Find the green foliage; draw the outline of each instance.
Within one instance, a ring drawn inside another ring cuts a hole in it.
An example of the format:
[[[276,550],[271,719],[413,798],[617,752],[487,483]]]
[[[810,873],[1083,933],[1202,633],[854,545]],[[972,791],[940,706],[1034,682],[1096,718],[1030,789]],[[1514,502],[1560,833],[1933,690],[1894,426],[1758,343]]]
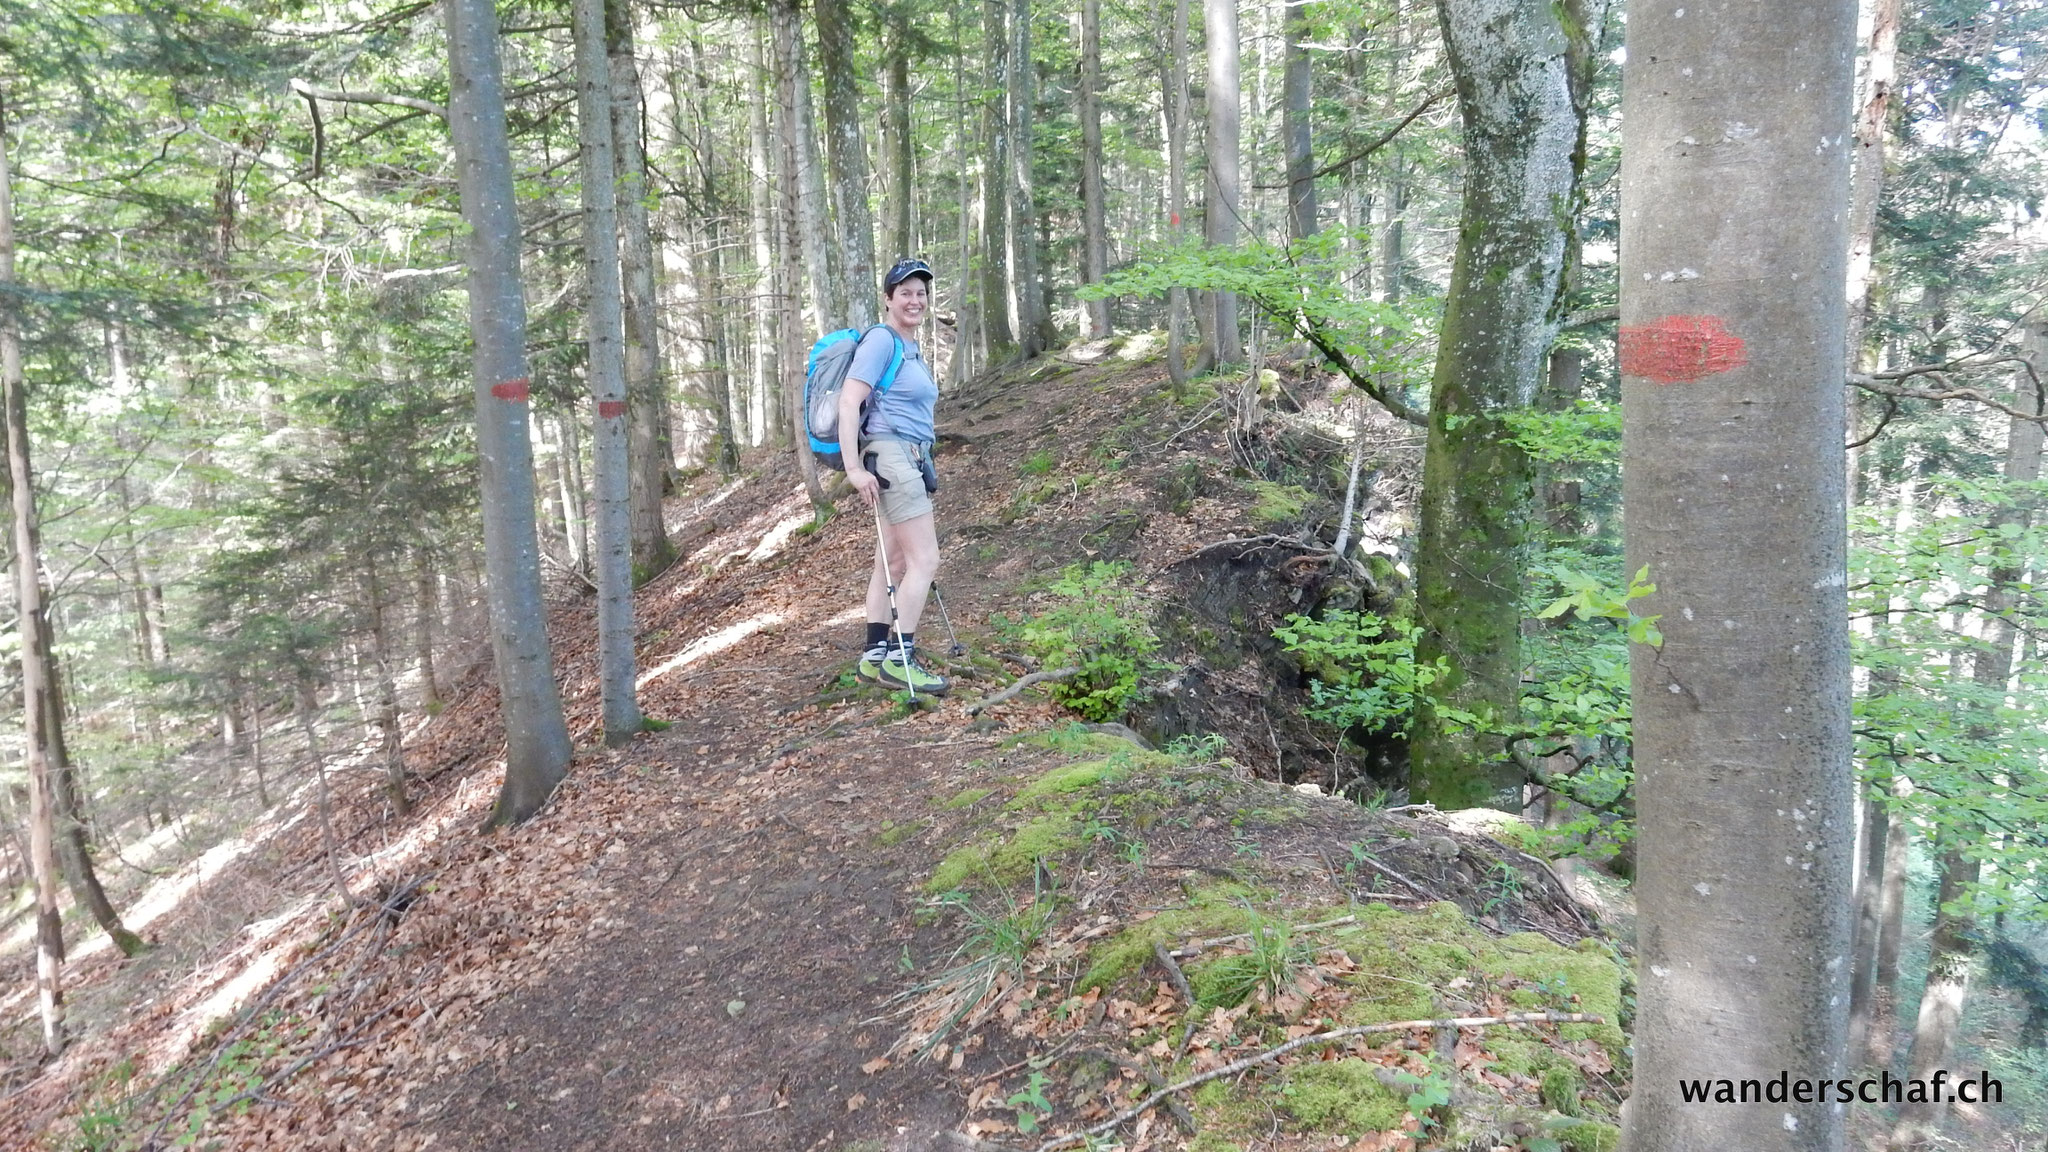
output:
[[[1005,1104],[1016,1111],[1016,1128],[1021,1134],[1030,1135],[1036,1133],[1043,1121],[1051,1115],[1052,1107],[1043,1092],[1050,1082],[1046,1074],[1039,1070],[1032,1070],[1024,1087],[1006,1099]]]
[[[1616,467],[1619,463],[1622,412],[1618,408],[1597,400],[1579,399],[1567,410],[1516,409],[1503,414],[1514,440],[1532,459],[1549,464],[1596,464]]]
[[[1047,449],[1041,449],[1025,460],[1021,467],[1021,471],[1025,476],[1036,477],[1044,476],[1050,473],[1057,463],[1057,458],[1053,452]]]
[[[1153,657],[1160,644],[1149,623],[1149,604],[1132,582],[1132,569],[1127,563],[1096,562],[1068,567],[1046,591],[1053,604],[1038,615],[1014,620],[999,616],[993,620],[998,630],[1047,667],[1078,667],[1078,675],[1052,686],[1052,698],[1089,720],[1103,723],[1121,717],[1144,675],[1159,666]]]
[[[1371,612],[1331,611],[1320,619],[1293,613],[1274,634],[1311,675],[1309,715],[1342,729],[1389,730],[1406,735],[1413,721],[1416,695],[1443,674],[1444,662],[1426,666],[1416,663],[1414,647],[1422,629],[1406,621],[1385,619]]]

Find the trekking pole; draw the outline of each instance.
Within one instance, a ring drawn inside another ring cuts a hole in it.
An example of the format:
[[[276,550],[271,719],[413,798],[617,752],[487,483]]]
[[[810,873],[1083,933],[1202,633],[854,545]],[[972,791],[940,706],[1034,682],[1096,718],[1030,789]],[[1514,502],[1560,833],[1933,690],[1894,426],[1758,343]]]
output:
[[[934,581],[931,586],[931,593],[937,603],[949,635],[950,647],[948,652],[949,656],[957,657],[966,654],[966,648],[958,639],[950,620],[950,616],[938,584]]]
[[[890,626],[897,638],[899,654],[904,670],[905,685],[912,701],[916,701],[916,695],[908,645],[902,638],[895,593],[895,584],[887,549],[886,534],[879,497],[874,507],[879,549],[884,569],[885,583],[890,611]]]

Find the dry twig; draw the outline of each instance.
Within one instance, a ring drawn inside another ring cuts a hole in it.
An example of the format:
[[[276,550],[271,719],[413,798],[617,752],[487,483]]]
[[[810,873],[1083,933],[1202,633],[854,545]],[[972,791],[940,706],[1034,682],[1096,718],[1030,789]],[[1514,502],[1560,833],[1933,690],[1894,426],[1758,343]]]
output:
[[[1064,681],[1080,674],[1079,667],[1069,666],[1061,668],[1030,673],[1020,678],[1004,689],[982,700],[968,706],[966,710],[967,715],[973,716],[994,705],[1011,699],[1027,688],[1042,682]]]
[[[1605,1023],[1604,1018],[1596,1014],[1547,1012],[1511,1014],[1494,1017],[1471,1017],[1417,1020],[1346,1027],[1300,1037],[1251,1056],[1224,1065],[1160,1089],[1133,1106],[1090,1128],[1050,1138],[1036,1147],[1032,1152],[1050,1152],[1086,1141],[1088,1137],[1107,1133],[1178,1093],[1211,1081],[1238,1074],[1304,1048],[1319,1047],[1353,1037],[1376,1033],[1410,1031],[1418,1029],[1455,1029],[1526,1023]]]

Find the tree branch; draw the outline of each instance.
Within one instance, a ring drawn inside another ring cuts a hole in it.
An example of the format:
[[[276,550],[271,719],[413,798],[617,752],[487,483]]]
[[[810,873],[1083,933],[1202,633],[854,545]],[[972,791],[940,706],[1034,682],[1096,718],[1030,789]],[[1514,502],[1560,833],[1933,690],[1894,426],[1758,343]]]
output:
[[[1070,666],[1057,669],[1035,672],[1025,675],[1006,688],[982,700],[968,706],[966,711],[969,716],[976,715],[987,708],[1015,697],[1027,688],[1039,683],[1050,681],[1064,681],[1078,675],[1081,670],[1077,667]]]
[[[295,78],[290,81],[291,90],[310,100],[322,99],[336,102],[401,106],[436,115],[445,120],[448,114],[444,106],[420,98],[373,92],[352,92],[316,87],[303,80]]]
[[[1325,165],[1310,174],[1310,179],[1316,179],[1330,174],[1369,157],[1392,141],[1413,122],[1444,98],[1453,94],[1456,89],[1445,87],[1430,94],[1393,127],[1357,151],[1343,158]],[[1284,189],[1290,185],[1283,183],[1268,185],[1254,185],[1261,189]]]
[[[1186,1079],[1158,1090],[1133,1106],[1086,1130],[1055,1136],[1038,1145],[1032,1152],[1050,1152],[1084,1142],[1090,1137],[1110,1132],[1171,1096],[1204,1083],[1237,1074],[1304,1048],[1319,1047],[1352,1037],[1385,1032],[1400,1032],[1424,1029],[1471,1028],[1520,1023],[1605,1023],[1604,1018],[1596,1014],[1544,1012],[1512,1014],[1495,1017],[1473,1017],[1406,1021],[1341,1028],[1305,1036]]]

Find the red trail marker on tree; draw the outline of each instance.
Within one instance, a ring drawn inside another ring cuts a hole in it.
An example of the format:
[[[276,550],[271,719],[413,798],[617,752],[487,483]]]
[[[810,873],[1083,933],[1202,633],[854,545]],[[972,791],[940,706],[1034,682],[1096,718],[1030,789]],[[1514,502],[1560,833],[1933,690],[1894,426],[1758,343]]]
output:
[[[1621,328],[1619,335],[1622,374],[1644,377],[1661,384],[1691,382],[1747,365],[1745,342],[1729,330],[1720,317],[1673,315],[1639,326]]]

